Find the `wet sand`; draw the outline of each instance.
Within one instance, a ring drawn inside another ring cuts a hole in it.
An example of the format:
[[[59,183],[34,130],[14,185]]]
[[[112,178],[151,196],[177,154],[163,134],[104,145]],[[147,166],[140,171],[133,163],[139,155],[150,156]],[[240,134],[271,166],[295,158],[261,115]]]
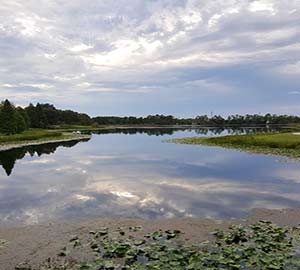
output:
[[[198,243],[207,240],[212,239],[210,232],[216,229],[226,229],[231,224],[249,224],[261,220],[268,220],[281,226],[298,226],[300,223],[300,209],[273,210],[261,209],[256,209],[247,219],[241,220],[228,220],[223,221],[207,219],[180,219],[158,220],[151,221],[134,219],[109,219],[89,220],[73,221],[55,222],[44,225],[35,225],[13,228],[0,228],[0,270],[14,270],[17,264],[28,261],[34,268],[49,258],[53,258],[57,257],[57,252],[75,235],[82,237],[92,230],[96,230],[102,227],[107,227],[111,230],[116,230],[120,227],[128,228],[131,226],[143,226],[143,231],[137,233],[142,235],[156,231],[160,229],[164,230],[171,229],[181,230],[184,234],[184,240],[193,243]]]

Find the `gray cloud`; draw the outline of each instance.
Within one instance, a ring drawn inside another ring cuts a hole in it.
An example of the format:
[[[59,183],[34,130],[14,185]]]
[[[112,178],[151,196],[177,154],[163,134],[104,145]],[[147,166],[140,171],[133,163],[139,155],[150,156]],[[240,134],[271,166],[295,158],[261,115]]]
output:
[[[282,107],[295,108],[297,102],[288,93],[299,90],[300,50],[300,4],[298,0],[218,1],[180,0],[176,1],[162,0],[152,0],[114,1],[71,1],[1,0],[0,15],[3,19],[0,23],[0,98],[12,98],[17,104],[25,104],[33,100],[52,102],[62,107],[70,107],[87,111],[92,114],[141,114],[161,112],[180,114],[176,107],[185,106],[185,114],[190,115],[209,111],[217,104],[220,112],[248,112],[266,110],[280,113],[287,110]],[[253,96],[266,101],[262,109]],[[221,104],[224,99],[229,99],[228,104]],[[148,102],[161,101],[153,105]],[[296,113],[291,109],[289,113]]]

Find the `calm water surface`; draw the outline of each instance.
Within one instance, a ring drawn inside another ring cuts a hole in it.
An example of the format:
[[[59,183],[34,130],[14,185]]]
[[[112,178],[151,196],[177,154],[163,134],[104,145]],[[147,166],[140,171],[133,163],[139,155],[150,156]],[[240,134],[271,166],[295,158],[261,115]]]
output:
[[[153,219],[179,217],[202,217],[225,218],[244,217],[254,208],[277,208],[300,207],[300,163],[290,162],[283,158],[260,155],[255,155],[213,147],[204,147],[163,143],[161,140],[199,135],[204,136],[227,134],[229,131],[169,130],[143,130],[143,132],[128,134],[117,132],[102,134],[94,134],[89,142],[54,144],[43,146],[29,147],[0,153],[0,208],[0,225],[17,225],[41,223],[58,219],[93,218],[110,218],[117,217]]]

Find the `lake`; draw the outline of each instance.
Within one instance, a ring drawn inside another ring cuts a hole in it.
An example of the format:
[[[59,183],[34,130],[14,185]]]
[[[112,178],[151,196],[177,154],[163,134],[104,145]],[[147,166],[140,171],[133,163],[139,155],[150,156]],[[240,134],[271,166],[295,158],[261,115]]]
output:
[[[300,163],[279,157],[251,154],[214,147],[184,145],[162,142],[167,139],[198,136],[215,136],[231,133],[257,132],[251,129],[234,131],[218,129],[129,129],[125,130],[112,130],[93,135],[91,140],[83,142],[58,143],[22,148],[0,153],[0,221],[0,225],[15,225],[40,224],[53,220],[65,220],[87,218],[134,218],[155,219],[181,217],[210,218],[224,219],[246,217],[253,208],[279,208],[300,207]]]

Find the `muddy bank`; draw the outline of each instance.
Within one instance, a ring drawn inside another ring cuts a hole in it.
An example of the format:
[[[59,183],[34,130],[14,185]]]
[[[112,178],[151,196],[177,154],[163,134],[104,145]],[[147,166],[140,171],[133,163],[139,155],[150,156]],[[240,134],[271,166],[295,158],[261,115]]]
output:
[[[250,224],[260,220],[267,220],[272,222],[281,226],[297,226],[300,222],[300,209],[275,210],[257,209],[246,219],[242,220],[220,221],[216,220],[200,219],[177,219],[150,221],[131,219],[109,219],[89,220],[73,222],[55,222],[44,225],[37,225],[14,228],[0,228],[0,270],[13,270],[18,263],[28,261],[32,266],[36,266],[48,259],[57,257],[57,252],[75,235],[79,237],[84,236],[92,230],[96,230],[102,227],[107,227],[112,230],[117,230],[120,226],[128,233],[129,227],[139,226],[143,226],[143,231],[137,233],[142,235],[159,230],[179,230],[183,232],[185,241],[193,243],[198,243],[212,238],[210,232],[216,229],[226,229],[229,225],[234,223],[243,224]]]
[[[76,141],[87,140],[91,138],[91,135],[75,135],[69,138],[53,139],[52,139],[37,141],[28,141],[19,143],[15,143],[7,144],[0,145],[0,152],[3,151],[11,150],[13,149],[20,148],[28,146],[33,146],[46,144],[53,143],[58,143],[65,142]]]

